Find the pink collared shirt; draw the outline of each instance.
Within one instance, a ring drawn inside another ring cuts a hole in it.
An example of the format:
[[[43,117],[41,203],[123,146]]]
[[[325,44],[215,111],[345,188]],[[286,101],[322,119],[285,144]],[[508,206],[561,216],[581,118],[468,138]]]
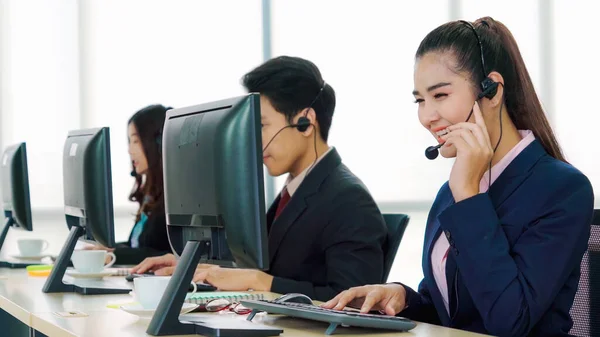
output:
[[[431,256],[431,264],[434,277],[447,311],[449,314],[449,308],[448,289],[445,268],[446,270],[446,260],[447,252],[450,246],[449,242],[445,235],[440,235],[433,248]],[[490,173],[488,170],[481,179],[479,189],[481,194],[487,192],[489,185],[493,184],[494,182],[512,161],[530,144],[536,139],[531,130],[519,130],[522,140],[514,147],[496,164],[491,169],[491,184],[488,181]]]

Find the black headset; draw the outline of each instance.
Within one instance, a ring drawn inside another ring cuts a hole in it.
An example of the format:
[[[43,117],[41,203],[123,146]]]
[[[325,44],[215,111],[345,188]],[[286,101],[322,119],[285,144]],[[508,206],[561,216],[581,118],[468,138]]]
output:
[[[487,74],[485,66],[484,53],[482,43],[480,37],[472,23],[464,20],[459,21],[468,26],[473,32],[477,40],[480,50],[481,60],[482,72],[485,78],[480,84],[482,92],[478,96],[477,101],[484,97],[491,99],[496,95],[498,87],[498,82],[493,81]]]
[[[314,104],[321,95],[326,85],[324,80],[323,83],[319,91],[316,96],[313,100],[309,105],[304,116],[300,117],[295,124],[290,124],[280,129],[271,139],[263,149],[263,153],[277,136],[284,130],[288,128],[295,128],[301,132],[305,132],[309,126],[313,125],[307,117],[308,111],[312,108]],[[316,149],[316,142],[315,147]],[[315,135],[316,138],[316,132]]]
[[[477,40],[480,51],[481,60],[482,72],[484,76],[484,80],[480,83],[481,91],[478,95],[476,101],[478,101],[483,98],[492,99],[496,95],[499,84],[500,83],[496,82],[489,77],[485,67],[484,53],[482,43],[480,37],[472,23],[464,20],[458,21],[466,25],[471,29],[475,36]],[[439,154],[439,148],[443,146],[446,142],[433,146],[428,147],[425,151],[425,155],[428,159],[432,160],[437,158]],[[467,121],[470,119],[473,113],[472,109],[466,120]]]
[[[320,89],[316,96],[310,104],[307,110],[306,111],[305,116],[299,118],[296,124],[291,125],[292,127],[296,127],[300,132],[305,132],[312,123],[310,121],[307,117],[308,112],[310,109],[320,96],[325,87],[326,83],[327,82],[323,81],[323,84]]]
[[[158,150],[159,156],[162,156],[162,129],[158,131],[158,135],[156,136],[155,141],[158,146]],[[136,177],[138,175],[134,167],[130,173],[130,174],[132,177]]]

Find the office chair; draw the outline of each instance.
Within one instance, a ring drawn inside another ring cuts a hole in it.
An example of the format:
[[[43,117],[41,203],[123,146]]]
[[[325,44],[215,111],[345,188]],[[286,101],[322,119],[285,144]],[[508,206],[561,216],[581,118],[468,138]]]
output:
[[[581,275],[578,288],[573,305],[570,311],[574,324],[569,334],[581,337],[593,337],[600,336],[600,209],[594,211],[594,212],[587,252],[585,253],[581,263]]]
[[[384,219],[387,226],[388,232],[384,253],[384,276],[383,281],[386,282],[390,272],[399,246],[409,220],[409,216],[404,214],[383,214]]]

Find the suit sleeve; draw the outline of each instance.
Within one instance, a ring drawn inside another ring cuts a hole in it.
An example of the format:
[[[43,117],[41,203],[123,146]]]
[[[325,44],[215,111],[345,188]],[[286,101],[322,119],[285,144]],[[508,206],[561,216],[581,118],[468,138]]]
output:
[[[526,336],[548,309],[571,272],[578,266],[587,246],[593,209],[593,192],[589,181],[582,175],[577,175],[575,179],[567,179],[565,186],[559,186],[551,196],[540,196],[549,200],[535,222],[523,226],[524,231],[511,248],[491,200],[488,194],[480,194],[452,205],[440,214],[439,221],[449,239],[461,275],[487,330],[490,334],[504,336]]]
[[[427,323],[441,325],[440,319],[436,309],[432,301],[429,290],[424,279],[419,285],[418,292],[407,286],[401,283],[397,283],[404,287],[406,291],[406,308],[397,315],[414,320]]]
[[[120,265],[136,265],[143,261],[146,257],[160,256],[171,252],[169,251],[159,250],[148,247],[135,248],[127,247],[119,247],[115,249],[114,253],[117,258],[116,263]]]
[[[321,238],[321,244],[327,267],[327,284],[316,284],[275,277],[272,284],[271,291],[284,294],[294,292],[301,292],[316,300],[327,301],[343,291],[356,286],[381,283],[383,281],[384,257],[383,247],[386,239],[387,232],[383,219],[379,210],[369,194],[362,187],[351,190],[344,191],[332,207],[331,220],[324,229]]]

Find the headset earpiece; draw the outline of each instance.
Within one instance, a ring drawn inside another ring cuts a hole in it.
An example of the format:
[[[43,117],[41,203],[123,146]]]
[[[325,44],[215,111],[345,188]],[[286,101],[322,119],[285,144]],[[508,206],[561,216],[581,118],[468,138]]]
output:
[[[296,127],[298,131],[303,132],[305,132],[308,128],[308,127],[312,125],[311,121],[307,118],[308,112],[310,109],[320,96],[324,89],[326,85],[326,81],[323,81],[323,83],[319,91],[316,96],[310,104],[308,109],[305,114],[305,116],[299,118],[297,123],[293,125],[290,126],[295,127]]]
[[[490,77],[486,77],[481,83],[481,87],[482,91],[481,92],[478,96],[478,100],[484,97],[491,99],[496,95],[498,87],[498,82],[493,81]]]
[[[297,124],[295,124],[295,126],[299,132],[305,132],[311,124],[310,120],[306,117],[300,117],[298,120]]]

